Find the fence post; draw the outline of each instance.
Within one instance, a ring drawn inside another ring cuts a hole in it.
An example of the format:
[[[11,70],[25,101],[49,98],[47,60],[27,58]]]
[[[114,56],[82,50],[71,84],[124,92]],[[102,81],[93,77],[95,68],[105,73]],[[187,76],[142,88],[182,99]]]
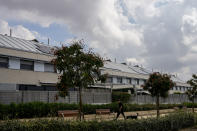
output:
[[[93,103],[95,103],[94,100],[94,92],[92,92],[93,94]]]
[[[48,98],[47,102],[49,103],[49,90],[48,93]]]
[[[21,97],[21,101],[23,104],[23,100],[24,98],[23,99],[24,95],[24,91],[22,91]]]
[[[68,102],[70,105],[70,90],[68,93]]]
[[[139,104],[138,100],[138,96],[139,96],[137,93],[136,97],[137,95],[137,104]]]
[[[107,99],[107,93],[105,94],[106,98],[105,96],[106,100],[106,104],[108,100]]]
[[[79,94],[77,90],[77,103],[79,103]]]

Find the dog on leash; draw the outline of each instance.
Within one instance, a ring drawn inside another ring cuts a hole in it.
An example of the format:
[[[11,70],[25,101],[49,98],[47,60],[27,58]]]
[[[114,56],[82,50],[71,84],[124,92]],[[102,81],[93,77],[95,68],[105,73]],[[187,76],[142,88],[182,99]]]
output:
[[[137,119],[139,114],[137,112],[136,115],[132,115],[126,116],[126,119]]]

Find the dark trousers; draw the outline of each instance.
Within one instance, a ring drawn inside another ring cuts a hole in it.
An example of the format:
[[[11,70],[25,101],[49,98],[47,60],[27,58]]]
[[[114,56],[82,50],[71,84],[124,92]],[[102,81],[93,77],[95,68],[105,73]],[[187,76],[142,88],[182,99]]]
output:
[[[116,120],[118,118],[120,114],[122,114],[125,120],[125,116],[123,110],[121,110],[117,112],[117,115]]]

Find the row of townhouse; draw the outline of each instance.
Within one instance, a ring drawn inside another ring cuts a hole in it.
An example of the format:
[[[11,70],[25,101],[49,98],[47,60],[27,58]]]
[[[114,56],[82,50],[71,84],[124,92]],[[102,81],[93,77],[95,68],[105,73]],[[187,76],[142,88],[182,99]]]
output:
[[[54,57],[52,54],[51,49],[54,48],[49,46],[42,43],[40,43],[35,40],[26,40],[8,36],[4,35],[0,35],[0,90],[53,90],[51,91],[56,90],[55,83],[57,83],[58,79],[58,74],[54,68],[54,67],[50,62]]]
[[[142,67],[137,66],[133,66],[127,65],[124,63],[117,63],[109,61],[105,61],[104,67],[101,70],[103,74],[108,74],[108,77],[105,83],[102,84],[105,85],[112,89],[113,90],[123,90],[125,91],[132,92],[133,89],[138,92],[145,93],[149,93],[145,91],[144,91],[142,87],[142,85],[144,85],[150,74],[153,73],[153,72],[149,70]],[[170,94],[177,93],[184,93],[188,90],[191,89],[190,85],[189,85],[185,82],[181,80],[176,76],[175,75],[171,75],[171,79],[176,83],[176,86],[172,88],[169,92]]]
[[[51,91],[55,91],[56,87],[55,86],[58,80],[59,75],[52,64],[50,62],[54,57],[53,52],[56,48],[39,42],[35,40],[26,40],[8,36],[4,35],[0,35],[0,90],[28,90]],[[108,77],[105,83],[100,82],[95,85],[90,87],[101,88],[108,88],[112,90],[122,90],[130,92],[134,89],[137,90],[142,90],[142,86],[149,77],[152,72],[144,68],[137,66],[130,66],[123,63],[118,63],[107,61],[104,62],[104,67],[101,68],[101,73],[104,74],[108,73]],[[190,88],[188,84],[178,79],[177,77],[173,76],[173,80],[176,82],[176,86],[170,91],[171,93],[176,92],[182,92],[182,93],[186,91]]]

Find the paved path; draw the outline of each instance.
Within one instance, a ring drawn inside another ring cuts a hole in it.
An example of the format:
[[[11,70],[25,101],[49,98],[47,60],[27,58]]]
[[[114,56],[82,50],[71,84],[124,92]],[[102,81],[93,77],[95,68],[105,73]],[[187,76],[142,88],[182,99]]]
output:
[[[84,119],[87,121],[94,120],[112,120],[116,118],[117,113],[112,113],[109,115],[98,115],[92,114],[84,115]],[[138,115],[138,119],[153,117],[156,117],[156,110],[151,110],[147,111],[139,111],[125,112],[125,116],[134,115],[136,115],[137,112],[139,116]],[[172,113],[176,110],[172,109],[163,109],[165,110],[160,110],[160,114],[161,116],[165,116],[167,114]],[[76,117],[72,118],[74,117],[66,117],[63,119],[68,120],[76,120]],[[118,119],[118,120],[122,120],[124,119],[122,115],[120,115]]]

